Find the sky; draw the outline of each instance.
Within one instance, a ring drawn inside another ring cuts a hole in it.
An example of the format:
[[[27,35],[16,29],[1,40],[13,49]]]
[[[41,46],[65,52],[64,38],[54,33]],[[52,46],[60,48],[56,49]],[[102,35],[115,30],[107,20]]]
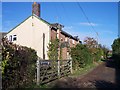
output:
[[[69,33],[74,36],[79,36],[80,40],[83,41],[85,37],[92,37],[96,39],[100,44],[105,45],[110,49],[113,42],[118,36],[118,3],[116,2],[75,2],[39,2],[41,6],[40,15],[41,13],[41,18],[51,23],[56,23],[56,22],[61,24],[65,26],[64,27],[63,30]],[[32,14],[32,2],[2,2],[2,15],[0,13],[0,17],[2,16],[2,30],[3,32],[7,32],[13,28],[28,17]],[[86,15],[89,19],[91,23],[91,25],[95,28],[93,29],[88,22],[79,6],[80,5],[84,11]],[[97,31],[98,35],[96,33]]]

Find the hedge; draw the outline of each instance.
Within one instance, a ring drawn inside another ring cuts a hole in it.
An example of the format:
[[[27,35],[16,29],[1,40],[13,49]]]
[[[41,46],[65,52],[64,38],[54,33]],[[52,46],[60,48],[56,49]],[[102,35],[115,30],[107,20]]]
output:
[[[2,41],[2,69],[2,87],[3,89],[14,88],[21,88],[26,87],[34,83],[35,83],[35,79],[36,67],[36,62],[37,58],[36,51],[30,48],[21,46],[14,44],[11,42],[7,41],[7,39],[3,38]]]

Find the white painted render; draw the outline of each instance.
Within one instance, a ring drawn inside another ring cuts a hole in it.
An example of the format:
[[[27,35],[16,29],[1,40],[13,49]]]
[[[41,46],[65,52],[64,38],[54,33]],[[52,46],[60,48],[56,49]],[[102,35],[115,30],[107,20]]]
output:
[[[41,58],[43,58],[43,33],[45,33],[45,59],[48,59],[47,53],[48,49],[47,47],[50,40],[50,26],[41,20],[37,18],[37,17],[33,15],[34,16],[31,16],[25,21],[21,24],[12,30],[7,34],[7,35],[8,40],[10,35],[13,35],[11,36],[16,35],[17,39],[18,40],[12,42],[15,43],[19,45],[30,47],[36,50],[37,51],[37,55]]]

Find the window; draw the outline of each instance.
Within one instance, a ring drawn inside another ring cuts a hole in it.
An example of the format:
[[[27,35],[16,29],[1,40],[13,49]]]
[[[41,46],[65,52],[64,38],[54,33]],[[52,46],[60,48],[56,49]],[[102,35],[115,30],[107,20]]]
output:
[[[10,35],[9,38],[10,41],[12,41],[12,35]]]
[[[72,43],[75,44],[75,42],[76,41],[72,40]]]
[[[59,40],[59,34],[57,32],[57,37]]]
[[[68,42],[70,45],[70,38],[68,38]]]
[[[63,41],[63,38],[59,39],[62,41]]]
[[[65,40],[67,43],[68,40],[66,36]]]
[[[17,39],[16,35],[13,35],[13,41],[16,41]]]

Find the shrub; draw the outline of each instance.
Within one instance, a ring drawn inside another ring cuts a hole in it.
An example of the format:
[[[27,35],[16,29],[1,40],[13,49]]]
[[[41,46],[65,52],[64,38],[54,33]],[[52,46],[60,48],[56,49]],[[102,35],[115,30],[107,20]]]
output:
[[[47,53],[50,60],[57,60],[58,58],[58,53],[59,41],[58,39],[55,39],[51,41],[48,46],[48,53]]]
[[[101,60],[101,56],[103,56],[103,50],[100,48],[95,48],[95,53],[91,56],[93,56],[95,62],[97,62]]]
[[[115,58],[116,65],[120,67],[120,38],[116,39],[115,39],[112,45],[113,55],[114,60]]]
[[[35,82],[36,65],[37,55],[36,56],[36,51],[30,48],[25,47],[16,45],[11,42],[10,42],[3,38],[2,41],[2,85],[3,89],[13,88],[17,88],[26,87],[31,84]]]
[[[74,69],[77,69],[79,67],[83,67],[87,65],[88,64],[92,63],[92,57],[91,53],[90,53],[88,48],[84,45],[80,44],[77,44],[76,47],[72,47],[71,50],[71,52],[70,53],[73,61],[73,65]]]

